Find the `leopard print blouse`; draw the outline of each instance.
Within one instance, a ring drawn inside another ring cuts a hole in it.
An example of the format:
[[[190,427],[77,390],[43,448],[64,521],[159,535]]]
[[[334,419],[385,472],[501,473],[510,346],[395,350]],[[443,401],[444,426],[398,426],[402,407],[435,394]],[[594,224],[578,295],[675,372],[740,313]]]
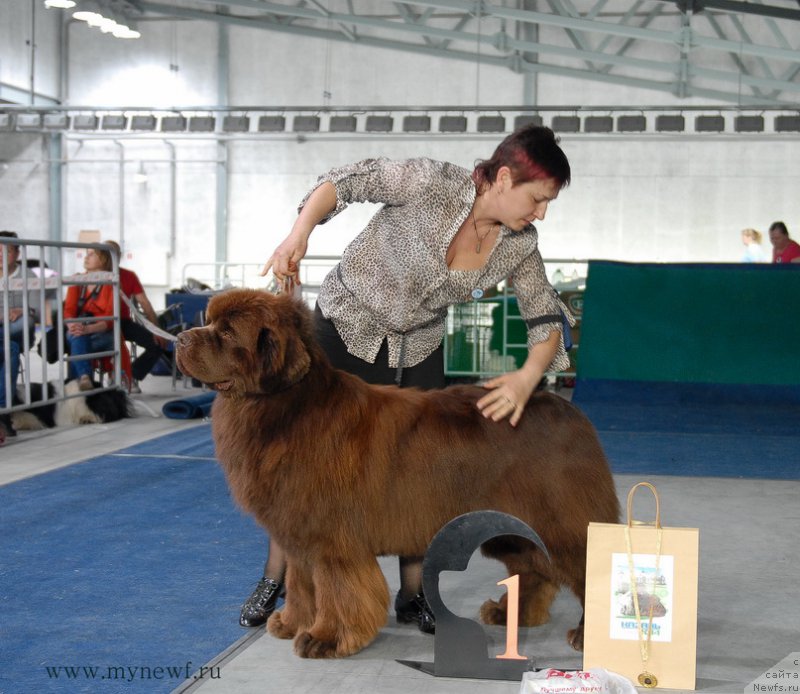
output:
[[[528,346],[545,341],[552,330],[562,332],[562,314],[572,325],[575,321],[546,278],[543,262],[537,247],[538,235],[533,224],[516,233],[503,225],[483,268],[469,271],[449,270],[445,258],[450,242],[470,212],[477,193],[469,171],[449,163],[422,158],[399,161],[381,158],[370,159],[331,170],[320,177],[315,188],[327,180],[336,188],[337,206],[322,224],[356,201],[384,204],[360,234],[346,247],[339,265],[328,274],[321,286],[318,303],[323,315],[332,320],[350,353],[373,364],[384,338],[388,341],[390,367],[411,367],[421,362],[437,348],[444,338],[448,305],[469,300],[473,290],[493,287],[512,274],[520,312],[528,327]],[[569,364],[562,337],[551,368],[563,371]],[[301,210],[313,189],[299,205]]]

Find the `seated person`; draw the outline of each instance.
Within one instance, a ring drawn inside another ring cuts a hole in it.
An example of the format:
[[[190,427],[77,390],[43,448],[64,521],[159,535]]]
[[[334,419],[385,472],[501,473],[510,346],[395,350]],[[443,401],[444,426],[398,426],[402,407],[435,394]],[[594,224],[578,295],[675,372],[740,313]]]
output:
[[[0,323],[4,324],[4,332],[8,329],[12,340],[16,341],[20,349],[24,349],[24,331],[27,324],[29,335],[29,345],[33,344],[34,338],[35,325],[39,318],[39,292],[31,288],[26,292],[18,289],[10,289],[8,294],[9,324],[5,326],[4,292],[0,291]],[[2,244],[2,252],[5,257],[9,280],[27,278],[36,280],[37,276],[31,267],[27,266],[24,271],[20,262],[20,245]],[[11,239],[18,239],[17,233],[12,231],[0,231],[0,237]],[[23,314],[25,293],[27,293],[28,311],[28,320]],[[2,255],[0,257],[0,278],[4,277]]]
[[[72,285],[68,289],[64,305],[64,320],[87,316],[113,316],[114,294],[113,286],[109,284],[91,284],[89,285]],[[113,322],[109,320],[98,320],[84,323],[68,323],[67,332],[70,353],[73,357],[85,354],[113,349]],[[112,261],[110,253],[99,249],[88,249],[84,259],[84,267],[87,272],[112,271]],[[91,360],[87,358],[69,362],[69,376],[78,378],[80,390],[89,390],[93,388]]]
[[[120,307],[121,330],[125,340],[132,342],[145,350],[132,364],[132,374],[135,381],[142,381],[150,372],[167,347],[167,342],[161,337],[155,336],[144,326],[132,319],[129,307],[121,300]],[[153,308],[136,273],[120,266],[119,273],[120,291],[137,305],[148,320],[155,325],[159,326],[159,321]],[[113,247],[116,251],[118,259],[121,259],[121,248],[115,241],[105,240],[104,243]]]
[[[33,344],[34,338],[35,323],[38,318],[38,292],[30,289],[27,293],[29,315],[26,320],[24,313],[24,291],[8,288],[8,324],[5,319],[5,292],[0,289],[0,323],[3,327],[0,337],[0,408],[12,407],[13,393],[18,376],[21,352],[24,348],[24,333],[27,324],[29,335],[29,345]],[[19,245],[7,243],[0,245],[0,278],[16,279],[26,277],[36,277],[29,267],[24,272],[19,261],[20,255]],[[0,444],[5,442],[6,437],[16,435],[9,414],[0,414]],[[0,237],[7,239],[18,239],[17,233],[12,231],[0,231]],[[10,374],[10,391],[6,391],[6,372]],[[5,340],[6,333],[10,336],[8,353],[6,353]]]

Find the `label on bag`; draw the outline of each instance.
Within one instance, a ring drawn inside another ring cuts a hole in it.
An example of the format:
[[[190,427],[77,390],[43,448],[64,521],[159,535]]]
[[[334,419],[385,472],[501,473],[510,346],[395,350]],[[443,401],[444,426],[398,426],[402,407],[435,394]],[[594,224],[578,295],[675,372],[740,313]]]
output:
[[[674,558],[668,555],[659,557],[658,573],[656,576],[656,554],[633,554],[633,560],[643,637],[647,637],[650,621],[650,611],[652,606],[652,634],[649,639],[654,642],[672,642],[674,578]],[[631,582],[631,574],[628,553],[613,553],[611,557],[612,565],[610,631],[610,638],[620,640],[639,640],[639,630]]]

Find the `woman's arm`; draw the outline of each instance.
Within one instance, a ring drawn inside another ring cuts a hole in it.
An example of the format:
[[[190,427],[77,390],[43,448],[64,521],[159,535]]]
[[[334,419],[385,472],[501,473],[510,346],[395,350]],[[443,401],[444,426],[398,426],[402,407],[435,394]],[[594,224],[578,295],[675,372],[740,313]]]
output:
[[[276,249],[266,263],[261,272],[262,276],[266,275],[271,268],[275,277],[282,282],[290,281],[295,284],[300,284],[299,277],[299,263],[305,255],[307,250],[309,237],[316,226],[336,209],[337,203],[336,190],[333,184],[327,181],[316,188],[310,195],[298,216],[289,235]]]

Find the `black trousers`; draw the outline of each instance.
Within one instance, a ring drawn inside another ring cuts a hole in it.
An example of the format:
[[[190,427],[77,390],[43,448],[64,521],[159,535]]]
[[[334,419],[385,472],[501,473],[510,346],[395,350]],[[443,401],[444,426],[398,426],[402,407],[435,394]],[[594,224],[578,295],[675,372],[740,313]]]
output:
[[[121,330],[125,340],[133,342],[144,350],[132,364],[132,374],[134,379],[138,381],[143,380],[150,372],[162,355],[168,353],[163,351],[150,331],[140,324],[130,319],[121,319]]]
[[[324,317],[320,309],[316,306],[314,316],[318,341],[334,367],[358,376],[368,383],[379,385],[395,385],[396,367],[390,367],[388,363],[388,345],[386,339],[382,344],[374,363],[367,362],[349,353],[332,321]],[[401,387],[417,387],[421,389],[432,389],[443,388],[445,384],[443,347],[441,344],[435,351],[419,364],[403,369]]]

